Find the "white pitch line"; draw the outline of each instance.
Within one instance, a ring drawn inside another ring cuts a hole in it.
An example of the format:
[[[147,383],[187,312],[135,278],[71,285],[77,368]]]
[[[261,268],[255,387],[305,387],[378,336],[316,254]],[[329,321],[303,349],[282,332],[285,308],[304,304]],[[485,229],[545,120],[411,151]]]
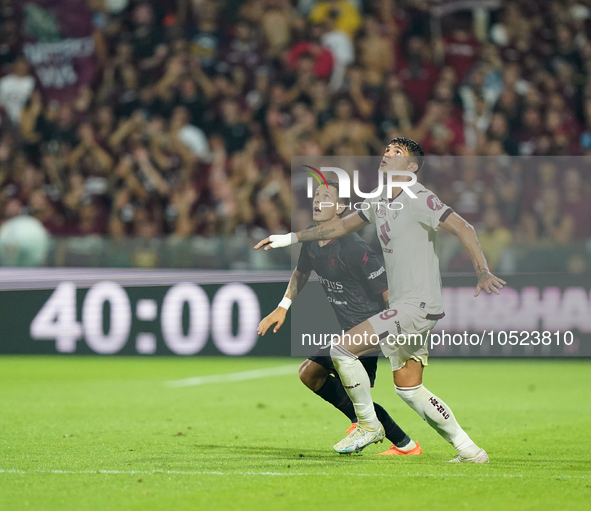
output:
[[[282,376],[290,374],[297,374],[298,365],[283,365],[273,367],[233,373],[218,374],[168,381],[166,385],[172,387],[178,387],[197,386],[207,384],[234,382],[258,379],[277,376]]]
[[[121,470],[83,470],[79,471],[69,470],[37,470],[29,471],[14,469],[0,469],[0,474],[37,475],[51,474],[66,475],[179,475],[197,475],[242,476],[308,476],[312,477],[325,476],[332,477],[336,476],[359,477],[389,477],[393,478],[406,477],[416,477],[423,478],[427,477],[494,478],[555,479],[590,479],[591,476],[577,476],[556,474],[544,476],[516,474],[490,474],[468,473],[442,473],[436,474],[414,473],[382,473],[378,474],[358,473],[320,472],[316,473],[290,472],[264,472],[242,471],[233,472],[157,470],[148,471],[136,470],[125,471]]]

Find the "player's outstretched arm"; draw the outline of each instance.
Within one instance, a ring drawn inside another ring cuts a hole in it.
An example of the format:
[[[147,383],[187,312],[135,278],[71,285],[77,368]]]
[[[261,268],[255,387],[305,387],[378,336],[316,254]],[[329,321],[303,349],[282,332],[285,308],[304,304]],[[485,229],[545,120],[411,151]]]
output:
[[[284,297],[274,311],[261,320],[257,329],[257,333],[263,337],[272,325],[276,325],[273,330],[275,334],[281,327],[285,321],[286,315],[291,303],[306,284],[309,278],[311,272],[301,272],[296,269],[292,274]]]
[[[324,240],[328,240],[342,237],[357,231],[368,223],[357,212],[342,218],[336,218],[318,226],[295,233],[291,233],[282,235],[272,235],[259,242],[253,249],[257,250],[264,247],[264,250],[285,247],[298,242]]]
[[[495,276],[489,271],[487,262],[478,240],[476,233],[472,225],[454,212],[448,216],[444,221],[439,224],[441,228],[458,236],[465,250],[471,258],[478,277],[478,282],[474,296],[477,297],[482,289],[489,294],[492,292],[498,295],[500,290],[506,282]]]

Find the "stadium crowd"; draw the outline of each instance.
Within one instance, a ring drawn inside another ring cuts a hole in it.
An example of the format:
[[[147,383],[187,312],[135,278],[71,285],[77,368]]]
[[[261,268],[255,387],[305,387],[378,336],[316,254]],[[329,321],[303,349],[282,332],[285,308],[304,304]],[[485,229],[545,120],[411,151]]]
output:
[[[591,239],[591,173],[585,165],[591,153],[591,2],[584,0],[541,1],[513,0],[487,12],[457,11],[435,22],[426,0],[153,0],[87,0],[92,14],[96,71],[88,84],[79,87],[70,100],[48,100],[22,51],[23,17],[17,15],[17,0],[0,0],[0,222],[25,212],[38,218],[53,236],[105,235],[113,238],[206,237],[247,233],[257,237],[291,230],[290,157],[299,156],[381,154],[387,142],[397,135],[417,139],[439,164],[426,166],[422,180],[459,213],[479,227],[493,268],[500,256],[499,249],[516,241],[533,245]],[[443,156],[458,157],[446,164]]]

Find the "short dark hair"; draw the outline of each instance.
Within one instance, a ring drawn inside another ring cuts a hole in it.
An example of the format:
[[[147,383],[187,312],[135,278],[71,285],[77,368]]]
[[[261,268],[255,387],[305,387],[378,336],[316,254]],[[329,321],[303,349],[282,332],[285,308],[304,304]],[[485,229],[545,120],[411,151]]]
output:
[[[396,137],[389,142],[388,146],[396,144],[408,151],[410,155],[415,157],[416,162],[418,165],[417,174],[423,166],[424,162],[425,154],[423,149],[419,143],[414,140],[410,139],[406,137]]]
[[[338,181],[329,179],[326,182],[328,186],[332,186],[334,188],[338,191],[339,189],[339,185]],[[341,198],[339,197],[340,202],[345,205],[349,205],[350,201],[350,198],[346,197]],[[340,214],[337,215],[341,217],[345,214],[346,210],[346,209]]]

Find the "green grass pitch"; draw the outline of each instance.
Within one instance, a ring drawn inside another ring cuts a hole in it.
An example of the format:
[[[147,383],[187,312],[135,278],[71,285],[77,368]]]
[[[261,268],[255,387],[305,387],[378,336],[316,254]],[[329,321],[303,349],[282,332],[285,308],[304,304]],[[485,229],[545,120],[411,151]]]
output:
[[[374,396],[424,449],[423,457],[380,457],[372,455],[389,447],[387,443],[371,446],[360,455],[339,456],[331,450],[348,426],[346,418],[304,387],[297,378],[297,359],[13,357],[0,357],[0,510],[26,510],[295,510],[486,509],[496,510],[587,509],[591,506],[591,365],[590,361],[510,360],[433,360],[425,375],[425,384],[449,404],[468,433],[490,453],[490,465],[451,465],[444,463],[455,453],[395,395],[387,362],[381,361]],[[201,376],[189,386],[172,386],[167,382]]]

